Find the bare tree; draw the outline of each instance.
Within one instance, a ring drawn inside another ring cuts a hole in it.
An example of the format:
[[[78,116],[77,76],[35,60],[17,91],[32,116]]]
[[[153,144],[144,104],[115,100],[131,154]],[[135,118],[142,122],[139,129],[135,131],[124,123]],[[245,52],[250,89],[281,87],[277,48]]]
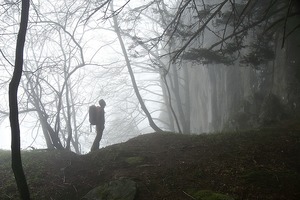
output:
[[[20,131],[18,113],[18,100],[17,96],[18,90],[19,85],[22,74],[23,62],[23,54],[27,28],[29,11],[29,4],[30,6],[29,0],[22,0],[22,5],[21,20],[20,27],[18,35],[16,48],[15,67],[13,75],[9,87],[9,97],[10,113],[11,135],[12,140],[11,141],[12,166],[18,188],[22,199],[25,200],[30,200],[30,195],[25,175],[23,170],[21,157],[20,146]]]
[[[148,110],[144,103],[139,91],[138,87],[135,80],[134,74],[131,67],[131,63],[130,63],[126,49],[120,32],[118,25],[117,17],[114,15],[113,17],[114,27],[116,34],[117,34],[120,45],[125,59],[127,68],[130,76],[135,93],[138,99],[142,109],[145,113],[149,122],[149,125],[157,132],[162,132],[162,130],[156,125],[151,116],[151,115]],[[111,3],[111,4],[111,9],[114,14],[113,3]]]

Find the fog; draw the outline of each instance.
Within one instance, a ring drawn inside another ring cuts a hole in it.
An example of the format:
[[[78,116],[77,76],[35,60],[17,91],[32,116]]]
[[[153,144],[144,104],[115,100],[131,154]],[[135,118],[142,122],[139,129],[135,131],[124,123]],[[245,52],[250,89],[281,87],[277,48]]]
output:
[[[170,131],[181,134],[198,134],[212,132],[245,130],[287,119],[294,119],[298,117],[300,99],[299,92],[299,57],[297,53],[300,47],[299,34],[299,17],[292,14],[297,11],[296,3],[290,8],[284,0],[273,6],[272,1],[256,2],[219,0],[209,1],[113,1],[43,1],[33,0],[31,5],[25,47],[23,73],[18,92],[18,101],[22,149],[56,148],[54,140],[58,140],[66,148],[68,133],[72,135],[71,150],[79,154],[88,153],[96,135],[94,127],[90,127],[88,112],[89,106],[98,105],[98,101],[103,98],[106,102],[105,113],[105,128],[99,148],[126,141],[139,135],[157,131],[155,126],[164,131]],[[8,100],[8,85],[12,77],[17,33],[19,27],[20,11],[20,2],[3,1],[1,5],[0,46],[0,93],[1,97],[0,108],[1,137],[0,149],[10,149],[9,107]],[[124,42],[125,50],[121,48],[121,42]],[[136,83],[139,95],[134,87]]]

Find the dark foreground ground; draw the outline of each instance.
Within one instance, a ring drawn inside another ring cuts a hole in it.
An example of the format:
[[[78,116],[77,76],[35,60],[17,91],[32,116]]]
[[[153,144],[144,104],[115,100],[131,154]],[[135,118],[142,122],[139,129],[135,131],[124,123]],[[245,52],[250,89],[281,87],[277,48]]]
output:
[[[80,156],[70,152],[38,150],[23,152],[24,167],[31,192],[32,199],[41,200],[74,200],[79,199],[96,186],[102,185],[112,180],[127,178],[134,180],[138,185],[137,200],[190,200],[194,199],[213,200],[229,199],[242,200],[277,200],[300,200],[300,125],[296,123],[285,123],[278,126],[238,133],[227,133],[192,135],[182,135],[170,133],[156,133],[139,136],[124,143],[107,147],[93,153]],[[0,200],[19,199],[10,164],[10,152],[0,150]],[[202,198],[200,193],[204,191],[212,193],[209,198]]]

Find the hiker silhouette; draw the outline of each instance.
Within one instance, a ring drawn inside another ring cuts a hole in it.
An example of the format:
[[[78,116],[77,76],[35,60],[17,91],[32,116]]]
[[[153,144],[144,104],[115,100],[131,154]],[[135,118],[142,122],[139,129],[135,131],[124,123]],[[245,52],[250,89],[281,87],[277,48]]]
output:
[[[95,139],[91,148],[91,151],[95,151],[95,150],[99,149],[101,139],[102,139],[103,132],[105,127],[105,113],[104,109],[106,105],[106,102],[102,99],[98,101],[100,106],[97,106],[96,109],[96,135]]]

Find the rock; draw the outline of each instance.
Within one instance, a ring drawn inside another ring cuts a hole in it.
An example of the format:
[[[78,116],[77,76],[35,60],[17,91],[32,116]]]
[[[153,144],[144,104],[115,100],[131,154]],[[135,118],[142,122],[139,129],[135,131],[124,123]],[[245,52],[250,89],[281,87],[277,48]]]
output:
[[[137,189],[136,182],[133,181],[128,179],[123,179],[119,180],[115,180],[108,183],[102,186],[97,187],[88,192],[82,199],[83,200],[134,200],[136,195]]]

